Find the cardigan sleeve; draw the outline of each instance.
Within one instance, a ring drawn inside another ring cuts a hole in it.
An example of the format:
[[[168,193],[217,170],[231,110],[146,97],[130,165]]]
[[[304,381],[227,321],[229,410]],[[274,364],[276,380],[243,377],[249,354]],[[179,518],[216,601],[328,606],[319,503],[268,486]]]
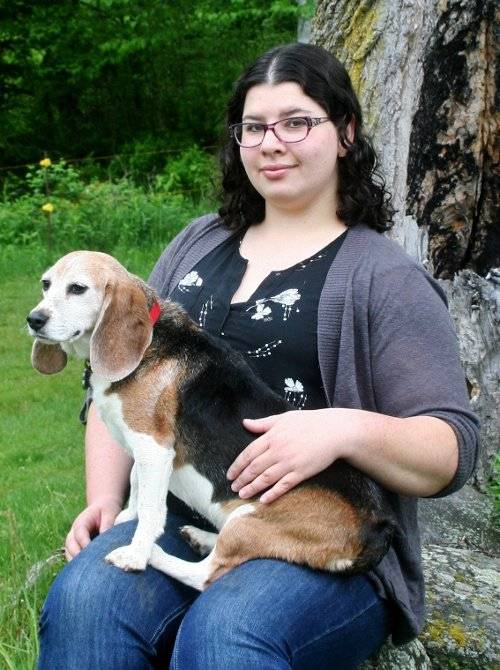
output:
[[[435,280],[420,267],[390,268],[373,283],[370,295],[369,328],[371,371],[376,404],[379,412],[389,415],[403,417],[426,415],[437,417],[447,422],[455,432],[458,441],[459,459],[457,470],[451,483],[435,497],[446,495],[461,488],[473,472],[477,462],[479,443],[479,422],[470,407],[465,378],[459,359],[458,341],[446,305],[446,297]]]

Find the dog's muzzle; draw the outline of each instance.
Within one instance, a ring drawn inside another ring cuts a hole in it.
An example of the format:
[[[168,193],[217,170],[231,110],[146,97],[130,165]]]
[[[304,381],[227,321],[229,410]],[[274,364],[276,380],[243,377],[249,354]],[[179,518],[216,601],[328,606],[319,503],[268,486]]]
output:
[[[40,331],[47,322],[49,318],[48,314],[41,310],[34,310],[27,316],[27,320],[28,324],[33,331],[36,332]]]

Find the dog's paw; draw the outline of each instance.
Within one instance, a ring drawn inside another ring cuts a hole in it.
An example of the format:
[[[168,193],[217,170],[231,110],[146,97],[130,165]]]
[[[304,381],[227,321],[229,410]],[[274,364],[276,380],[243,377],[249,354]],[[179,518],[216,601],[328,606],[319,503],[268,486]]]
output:
[[[202,556],[208,555],[215,545],[217,538],[217,534],[211,532],[205,531],[190,525],[180,527],[179,532],[182,537],[191,547],[195,551]]]
[[[126,571],[144,571],[148,562],[148,556],[131,545],[120,547],[109,553],[105,558],[106,562],[114,565]]]
[[[137,513],[129,509],[131,508],[126,508],[120,512],[114,521],[114,525],[116,525],[137,519]]]

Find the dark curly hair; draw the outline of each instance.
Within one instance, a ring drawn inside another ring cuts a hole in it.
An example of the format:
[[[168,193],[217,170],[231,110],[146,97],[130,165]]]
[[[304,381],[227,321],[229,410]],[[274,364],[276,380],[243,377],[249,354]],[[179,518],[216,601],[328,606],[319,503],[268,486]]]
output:
[[[316,101],[325,110],[335,126],[342,146],[347,150],[346,156],[338,159],[338,205],[337,216],[349,227],[361,222],[382,233],[391,227],[394,211],[383,179],[377,170],[378,166],[377,156],[370,141],[363,131],[361,108],[354,92],[346,69],[338,60],[321,47],[300,43],[294,43],[274,48],[257,59],[244,73],[236,83],[234,92],[228,104],[225,142],[220,155],[222,178],[221,206],[219,212],[223,224],[231,230],[244,231],[252,224],[261,222],[265,215],[265,201],[249,181],[240,159],[239,145],[230,137],[229,128],[231,124],[241,122],[246,95],[251,87],[262,83],[275,84],[287,82],[295,82],[300,85],[305,94]],[[354,120],[354,137],[352,143],[348,139],[346,133],[350,120]]]

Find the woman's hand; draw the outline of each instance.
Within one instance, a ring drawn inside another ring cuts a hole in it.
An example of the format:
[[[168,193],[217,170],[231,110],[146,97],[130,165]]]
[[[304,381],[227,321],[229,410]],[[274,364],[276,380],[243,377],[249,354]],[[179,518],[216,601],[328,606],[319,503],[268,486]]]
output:
[[[458,442],[453,428],[442,419],[427,415],[399,418],[358,409],[326,408],[318,410],[291,411],[257,420],[244,420],[245,429],[261,435],[245,448],[228,470],[228,479],[233,480],[232,488],[243,498],[253,497],[266,489],[270,489],[260,498],[261,502],[271,502],[304,480],[326,468],[338,458],[342,458],[372,478],[387,490],[406,496],[421,497],[435,495],[450,483],[458,467]]]
[[[105,498],[96,501],[84,509],[76,518],[66,538],[65,545],[65,556],[68,561],[75,557],[80,551],[88,545],[93,537],[107,530],[112,527],[117,516],[121,510],[121,506],[119,502],[113,498]]]
[[[250,498],[269,488],[259,501],[268,503],[273,501],[302,481],[325,469],[338,458],[344,457],[357,436],[356,429],[355,410],[325,410],[312,410],[292,411],[255,420],[245,419],[243,424],[246,429],[254,433],[261,433],[259,437],[249,444],[229,468],[227,475],[228,479],[233,480],[232,489],[240,494],[240,498]]]

